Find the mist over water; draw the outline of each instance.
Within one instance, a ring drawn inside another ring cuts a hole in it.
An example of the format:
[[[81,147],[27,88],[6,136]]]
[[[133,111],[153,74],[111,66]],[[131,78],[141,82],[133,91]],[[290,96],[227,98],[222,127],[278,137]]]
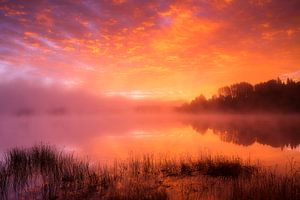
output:
[[[38,143],[44,143],[56,146],[66,151],[70,151],[93,160],[99,160],[108,162],[118,158],[124,158],[131,154],[167,154],[172,156],[189,155],[198,155],[204,152],[233,156],[237,156],[247,159],[258,160],[267,165],[280,165],[283,169],[290,158],[300,160],[300,117],[296,115],[280,115],[276,114],[260,115],[227,115],[221,114],[191,115],[176,113],[173,109],[176,103],[151,100],[131,100],[123,97],[101,96],[93,95],[77,90],[59,88],[51,86],[34,86],[27,82],[19,82],[14,84],[0,85],[1,96],[0,109],[0,151],[3,152],[13,147],[22,147],[31,146]]]
[[[233,156],[238,156],[247,159],[255,160],[258,159],[268,165],[282,165],[283,168],[288,159],[300,159],[299,145],[300,141],[299,134],[300,128],[299,117],[295,116],[264,116],[259,118],[251,116],[219,116],[185,117],[165,115],[166,116],[151,114],[152,115],[133,114],[131,115],[108,116],[94,115],[78,116],[74,115],[54,116],[49,115],[39,116],[13,117],[11,116],[1,116],[0,125],[0,132],[1,136],[0,147],[2,152],[12,147],[22,147],[31,146],[38,143],[44,143],[57,146],[57,147],[66,151],[70,151],[93,160],[106,161],[112,161],[118,158],[125,158],[130,154],[167,154],[173,156],[188,155],[192,155],[196,156],[203,153],[219,154]]]

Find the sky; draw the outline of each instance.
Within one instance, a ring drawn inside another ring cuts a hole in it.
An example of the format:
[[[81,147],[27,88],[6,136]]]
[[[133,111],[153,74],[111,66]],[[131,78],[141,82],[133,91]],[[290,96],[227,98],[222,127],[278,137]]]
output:
[[[53,85],[64,88],[75,88],[105,96],[122,96],[135,99],[148,98],[171,100],[188,100],[201,94],[208,97],[215,93],[219,87],[242,81],[255,83],[278,77],[300,79],[300,0],[294,0],[176,0],[155,0],[151,1],[135,0],[32,0],[20,1],[0,0],[0,83],[13,83],[21,80],[36,85]]]

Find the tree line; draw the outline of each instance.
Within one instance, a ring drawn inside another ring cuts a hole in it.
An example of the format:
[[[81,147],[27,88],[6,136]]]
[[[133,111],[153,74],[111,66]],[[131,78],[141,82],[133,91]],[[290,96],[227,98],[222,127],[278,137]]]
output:
[[[279,112],[300,112],[300,81],[297,81],[290,79],[283,81],[278,78],[277,80],[271,80],[253,85],[246,82],[242,82],[220,88],[217,95],[212,96],[211,98],[207,99],[202,95],[199,96],[190,102],[183,105],[177,108],[180,111],[196,113],[207,112]]]

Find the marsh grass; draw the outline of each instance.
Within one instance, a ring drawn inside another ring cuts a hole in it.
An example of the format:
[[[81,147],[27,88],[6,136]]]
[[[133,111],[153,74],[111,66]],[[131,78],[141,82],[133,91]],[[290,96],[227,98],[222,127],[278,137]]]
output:
[[[121,199],[130,200],[139,199],[143,200],[176,199],[295,199],[300,199],[300,174],[295,161],[291,162],[290,167],[285,174],[279,174],[271,170],[234,157],[212,156],[208,155],[192,158],[187,156],[179,159],[167,157],[150,155],[138,156],[131,156],[126,160],[115,161],[113,165],[95,165],[77,158],[72,154],[67,154],[59,151],[53,147],[46,145],[37,145],[30,148],[14,148],[7,152],[0,163],[0,199],[7,199]]]

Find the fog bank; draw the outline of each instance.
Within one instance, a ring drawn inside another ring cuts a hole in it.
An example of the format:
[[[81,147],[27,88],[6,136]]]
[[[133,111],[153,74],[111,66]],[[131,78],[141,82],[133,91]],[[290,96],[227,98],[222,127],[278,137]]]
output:
[[[21,80],[16,81],[0,83],[0,114],[6,114],[20,116],[43,114],[59,115],[70,114],[115,114],[136,112],[143,113],[159,112],[168,110],[172,110],[172,103],[155,100],[144,100],[140,99],[138,100],[117,96],[109,96],[92,94],[83,89],[66,88],[56,85],[38,85],[32,82]]]

